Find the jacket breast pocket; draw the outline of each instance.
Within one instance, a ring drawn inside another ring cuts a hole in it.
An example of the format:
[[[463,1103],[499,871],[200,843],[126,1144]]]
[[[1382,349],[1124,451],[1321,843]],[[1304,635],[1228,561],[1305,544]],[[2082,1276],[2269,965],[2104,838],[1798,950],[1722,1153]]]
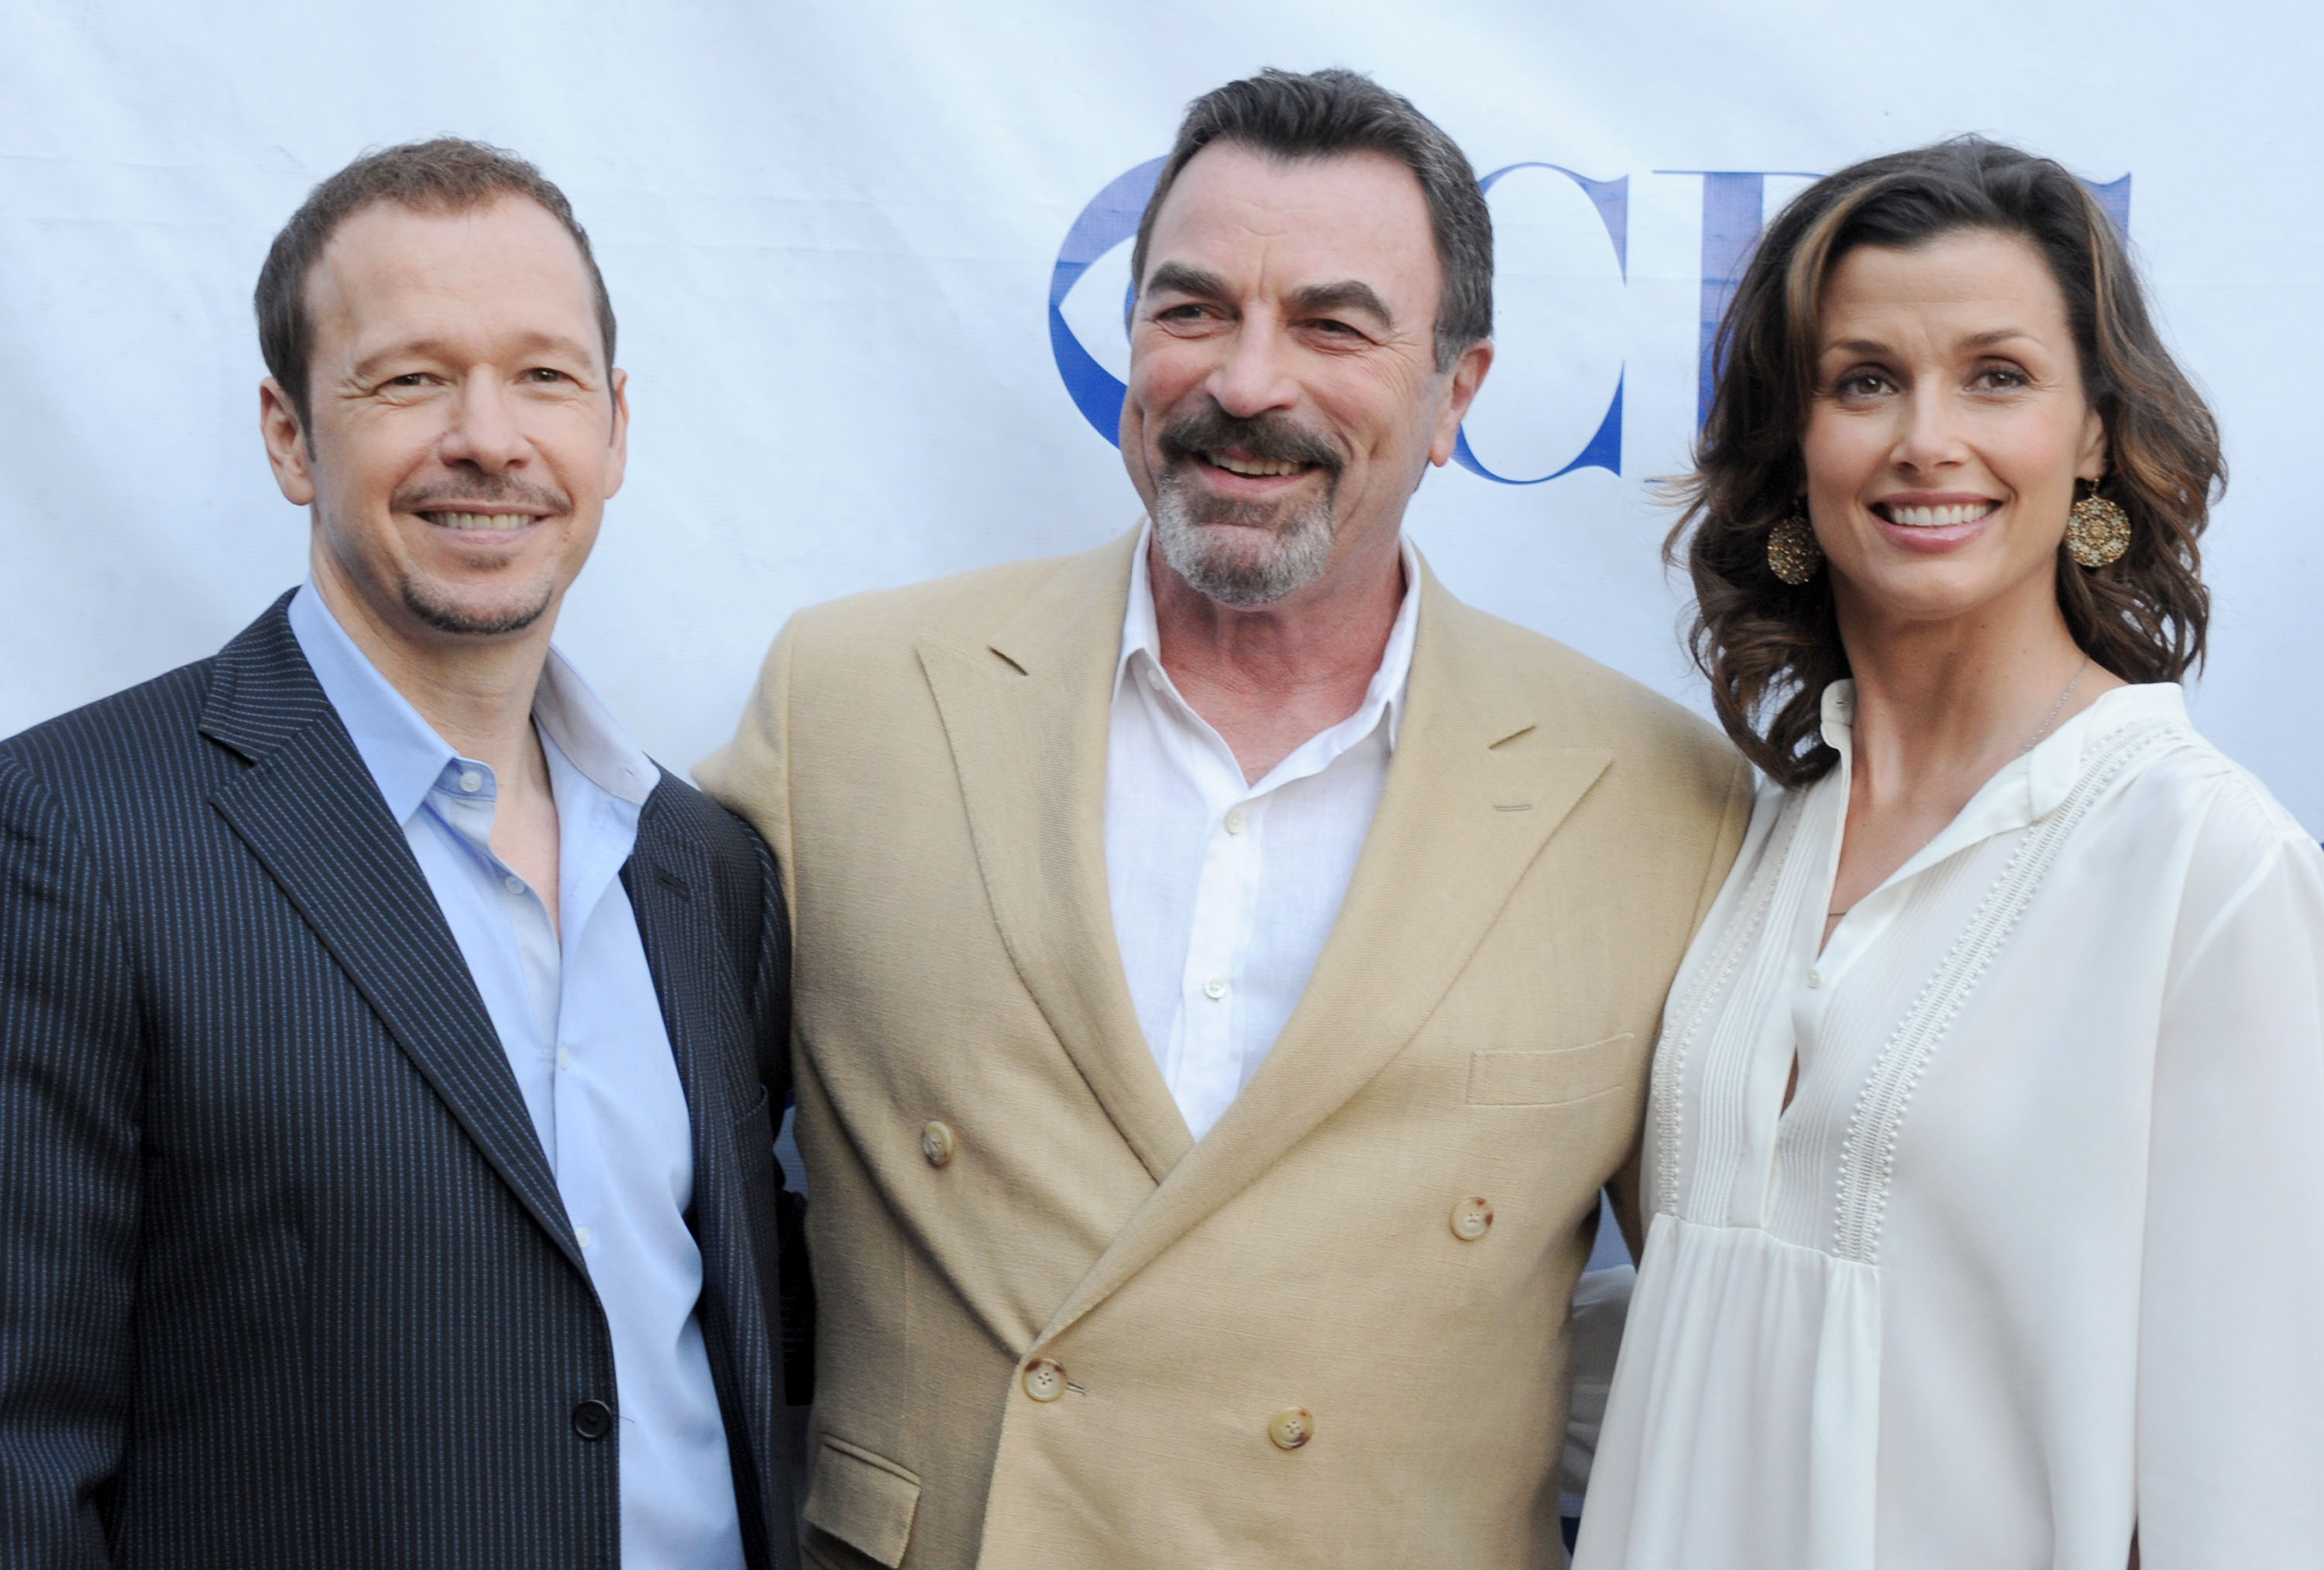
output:
[[[1632,1088],[1645,1069],[1633,1051],[1634,1033],[1626,1032],[1591,1042],[1561,1049],[1480,1051],[1471,1053],[1466,1099],[1471,1106],[1552,1106],[1575,1104]]]

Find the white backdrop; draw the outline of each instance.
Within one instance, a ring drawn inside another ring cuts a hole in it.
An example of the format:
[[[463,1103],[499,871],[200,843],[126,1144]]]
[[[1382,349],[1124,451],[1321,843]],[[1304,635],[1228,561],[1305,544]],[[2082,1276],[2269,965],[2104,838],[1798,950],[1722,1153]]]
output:
[[[946,6],[859,0],[816,4],[240,0],[235,5],[0,0],[0,734],[211,651],[303,573],[307,521],[273,491],[258,442],[250,289],[269,239],[310,184],[367,146],[450,131],[517,148],[566,188],[595,237],[620,317],[635,418],[630,474],[559,638],[656,756],[682,768],[726,736],[767,639],[793,608],[837,594],[1103,540],[1136,517],[1118,458],[1068,392],[1048,314],[1061,251],[1092,198],[1165,149],[1188,97],[1263,65],[1358,67],[1409,96],[1459,138],[1482,173],[1522,164],[1490,196],[1501,226],[1500,359],[1468,429],[1479,464],[1508,479],[1545,477],[1589,451],[1606,463],[1520,486],[1454,467],[1430,477],[1412,510],[1413,532],[1453,590],[1703,706],[1673,634],[1681,604],[1655,555],[1666,521],[1644,482],[1681,466],[1693,425],[1704,265],[1748,236],[1752,183],[1674,170],[1759,174],[1768,213],[1811,173],[1943,134],[1978,129],[2052,153],[2098,183],[2130,176],[2130,229],[2168,335],[2223,419],[2236,483],[2210,537],[2216,652],[2197,718],[2315,829],[2324,825],[2324,743],[2310,719],[2324,666],[2314,628],[2319,252],[2318,59],[2324,10],[2289,3],[1716,4],[1184,0],[1160,7],[1019,0]],[[1117,249],[1078,274],[1057,308],[1064,339],[1119,374],[1124,263]],[[1620,439],[1594,442],[1619,384]]]

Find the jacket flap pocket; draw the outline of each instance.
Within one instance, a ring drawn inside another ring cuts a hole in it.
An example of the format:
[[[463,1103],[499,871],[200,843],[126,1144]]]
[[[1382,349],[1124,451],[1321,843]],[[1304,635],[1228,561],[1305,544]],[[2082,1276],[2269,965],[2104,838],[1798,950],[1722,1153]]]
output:
[[[1595,1042],[1563,1049],[1542,1051],[1482,1051],[1472,1052],[1466,1099],[1471,1106],[1554,1106],[1580,1101],[1633,1085],[1641,1070],[1630,1050],[1634,1033],[1624,1033]]]
[[[916,1476],[875,1454],[826,1434],[814,1461],[804,1516],[807,1524],[845,1543],[891,1570],[901,1562],[912,1527],[920,1485]]]

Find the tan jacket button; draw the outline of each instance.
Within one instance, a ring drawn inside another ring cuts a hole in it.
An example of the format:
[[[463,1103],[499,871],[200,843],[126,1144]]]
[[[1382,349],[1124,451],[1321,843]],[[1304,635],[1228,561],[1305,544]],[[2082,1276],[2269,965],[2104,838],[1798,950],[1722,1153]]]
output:
[[[1307,1444],[1314,1434],[1314,1418],[1306,1409],[1292,1408],[1281,1410],[1271,1418],[1268,1426],[1268,1438],[1278,1447],[1286,1451],[1295,1450]]]
[[[1026,1364],[1022,1376],[1022,1384],[1027,1394],[1036,1401],[1051,1402],[1059,1399],[1066,1389],[1066,1373],[1060,1364],[1050,1359],[1038,1358]]]
[[[1454,1235],[1464,1241],[1477,1241],[1484,1236],[1493,1223],[1493,1210],[1483,1198],[1471,1197],[1461,1201],[1453,1207],[1450,1216],[1450,1225]]]
[[[925,1125],[921,1133],[921,1150],[930,1166],[941,1168],[948,1164],[954,1155],[957,1145],[956,1136],[949,1125],[941,1121],[930,1121]]]

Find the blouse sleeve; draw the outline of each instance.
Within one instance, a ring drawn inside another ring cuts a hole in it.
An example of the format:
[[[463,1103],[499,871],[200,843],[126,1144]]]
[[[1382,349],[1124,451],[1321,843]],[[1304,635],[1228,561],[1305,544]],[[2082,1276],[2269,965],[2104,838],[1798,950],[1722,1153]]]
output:
[[[2197,837],[2172,950],[2155,1058],[2139,1348],[2136,1521],[2144,1570],[2312,1564],[2324,1542],[2324,853],[2282,811],[2235,779],[2213,801]]]

